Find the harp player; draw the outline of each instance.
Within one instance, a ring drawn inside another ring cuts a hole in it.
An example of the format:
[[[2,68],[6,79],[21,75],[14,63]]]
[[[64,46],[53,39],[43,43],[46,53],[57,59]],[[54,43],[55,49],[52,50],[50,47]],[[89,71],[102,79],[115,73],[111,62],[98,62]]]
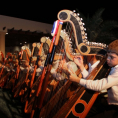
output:
[[[87,56],[88,68],[88,70],[86,70],[83,63],[85,63],[83,61],[83,57],[81,56],[75,56],[74,61],[80,69],[80,70],[82,74],[83,78],[87,78],[87,77],[92,71],[100,62],[100,61],[96,55],[89,55],[91,56]]]
[[[69,63],[64,60],[62,60],[59,64],[59,69],[62,69],[65,73],[69,74],[68,71],[71,71],[73,74],[75,71],[76,70],[73,71],[74,68],[76,68],[71,65],[74,63],[80,68],[81,73],[83,77],[83,78],[87,78],[87,77],[91,72],[100,62],[100,61],[96,55],[90,55],[92,56],[87,56],[87,62],[89,62],[88,65],[89,69],[87,70],[85,69],[83,60],[83,56],[75,56],[74,61],[73,63]],[[61,81],[61,78],[60,79]]]
[[[106,108],[105,106],[105,109],[99,113],[98,113],[93,116],[89,117],[90,118],[117,118],[118,116],[118,40],[114,40],[116,41],[111,42],[108,47],[107,54],[107,63],[109,67],[110,65],[111,69],[111,70],[107,78],[103,78],[99,80],[88,80],[80,78],[79,78],[74,74],[70,72],[69,80],[76,82],[88,89],[90,89],[96,91],[100,91],[106,89],[107,89],[108,97],[108,102],[107,100],[108,104]]]

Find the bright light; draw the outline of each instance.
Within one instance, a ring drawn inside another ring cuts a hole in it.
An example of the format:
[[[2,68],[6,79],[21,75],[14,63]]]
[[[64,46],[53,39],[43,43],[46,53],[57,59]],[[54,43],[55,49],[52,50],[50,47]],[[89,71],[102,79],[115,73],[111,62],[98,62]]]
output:
[[[7,32],[6,34],[8,34]]]
[[[25,43],[27,43],[26,41]]]

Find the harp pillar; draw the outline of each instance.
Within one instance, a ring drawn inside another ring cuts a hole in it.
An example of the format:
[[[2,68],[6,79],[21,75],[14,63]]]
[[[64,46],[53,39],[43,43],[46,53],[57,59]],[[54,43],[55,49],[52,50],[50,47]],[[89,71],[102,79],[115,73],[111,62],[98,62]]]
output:
[[[3,52],[4,56],[5,54],[5,34],[7,33],[3,32],[0,32],[0,51]]]

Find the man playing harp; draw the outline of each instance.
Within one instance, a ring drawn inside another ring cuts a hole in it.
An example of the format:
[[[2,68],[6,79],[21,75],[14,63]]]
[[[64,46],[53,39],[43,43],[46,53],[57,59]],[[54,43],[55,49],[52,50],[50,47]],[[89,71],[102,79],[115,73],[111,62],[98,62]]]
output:
[[[107,117],[114,118],[118,117],[118,111],[117,113],[118,109],[118,40],[117,40],[113,41],[113,42],[109,44],[107,52],[107,63],[109,67],[110,65],[111,69],[111,70],[107,78],[103,78],[99,80],[88,80],[77,77],[75,73],[74,75],[71,71],[69,71],[70,75],[69,76],[69,80],[74,81],[72,82],[76,82],[88,89],[90,89],[96,91],[100,91],[106,89],[107,89],[108,95],[108,104],[105,110],[98,114],[97,114],[91,118],[105,118]],[[82,63],[82,58],[80,57],[78,62],[76,58],[74,59],[77,64],[80,68],[83,74],[85,73],[86,75],[86,71],[85,71]]]

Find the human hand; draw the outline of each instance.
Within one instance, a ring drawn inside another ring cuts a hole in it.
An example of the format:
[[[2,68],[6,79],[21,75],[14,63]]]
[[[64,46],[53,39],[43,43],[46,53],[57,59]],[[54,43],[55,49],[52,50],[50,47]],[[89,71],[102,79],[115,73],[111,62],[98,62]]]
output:
[[[74,73],[70,72],[69,79],[71,81],[79,83],[79,82],[81,78],[77,77],[76,73]]]
[[[64,69],[67,70],[67,64],[65,60],[61,60],[59,63],[59,64],[58,68],[60,69]]]
[[[83,61],[83,57],[81,56],[75,56],[74,59],[75,64],[77,64],[77,67],[78,65],[81,71],[84,69]]]
[[[83,57],[81,56],[75,56],[74,58],[74,62],[80,67],[82,64],[83,66]]]

